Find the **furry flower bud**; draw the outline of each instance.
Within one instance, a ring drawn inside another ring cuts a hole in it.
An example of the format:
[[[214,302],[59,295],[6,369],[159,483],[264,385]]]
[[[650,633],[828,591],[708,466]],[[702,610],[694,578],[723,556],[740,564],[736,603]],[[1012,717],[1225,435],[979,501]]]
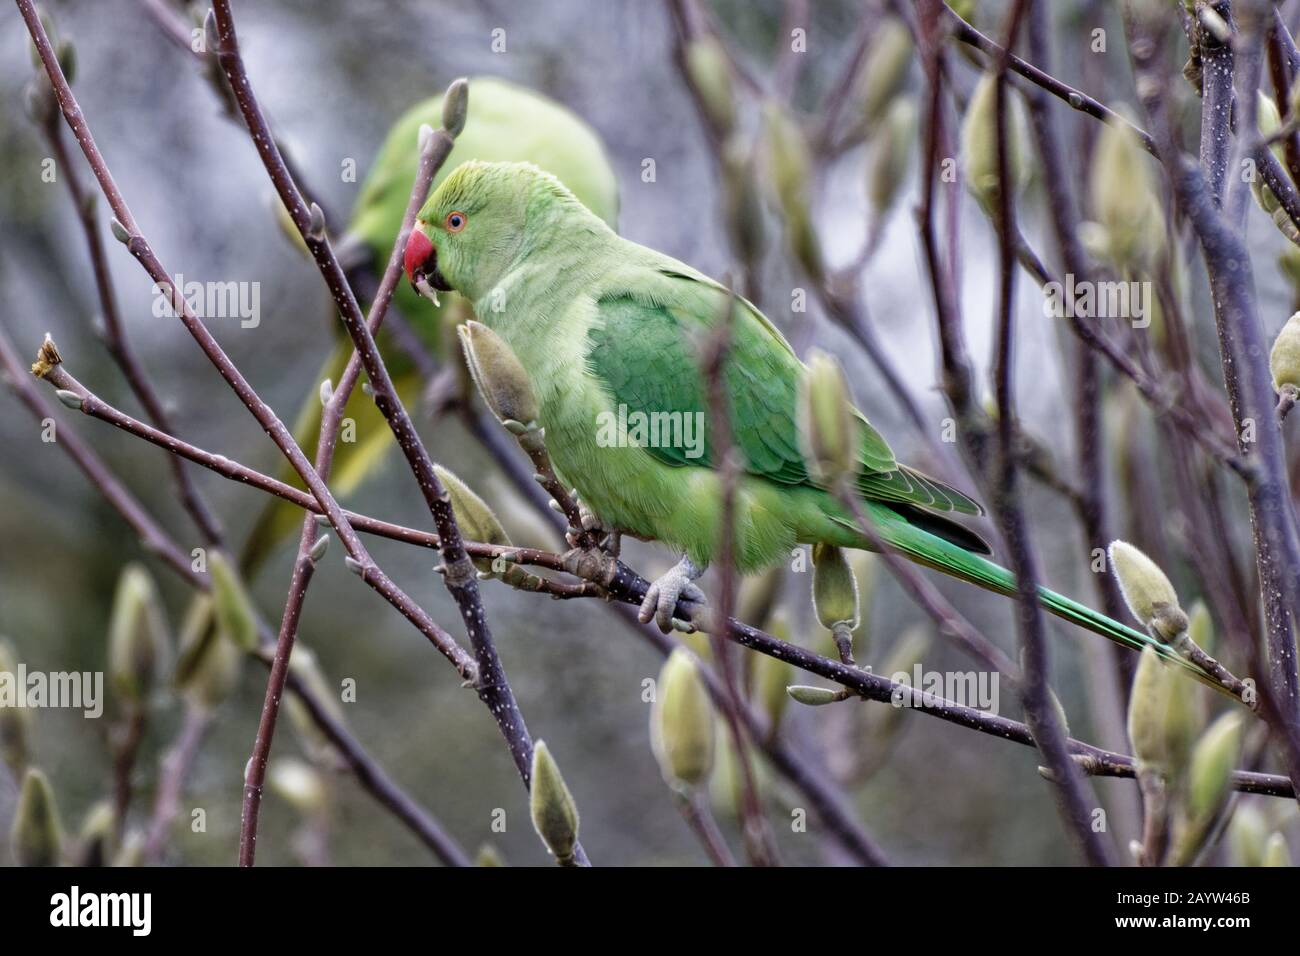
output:
[[[1111,567],[1132,614],[1160,640],[1170,642],[1188,628],[1188,620],[1179,605],[1177,594],[1167,576],[1146,554],[1127,542],[1116,540],[1109,547]]]
[[[455,518],[465,537],[471,540],[497,545],[510,545],[510,539],[490,506],[453,473],[441,465],[434,464],[434,471],[448,492]]]
[[[813,602],[820,624],[828,629],[834,629],[837,624],[847,624],[851,630],[857,628],[859,621],[858,589],[855,577],[842,549],[831,545],[819,544],[814,546]]]
[[[1164,248],[1164,218],[1159,203],[1151,158],[1146,155],[1133,130],[1127,123],[1115,121],[1105,125],[1098,139],[1089,185],[1091,213],[1101,228],[1107,257],[1113,264],[1131,269],[1142,269],[1150,266]]]
[[[700,677],[694,657],[683,648],[677,648],[670,654],[659,675],[655,700],[651,710],[651,738],[654,751],[665,780],[671,785],[687,788],[697,787],[706,781],[713,767],[715,747],[715,728],[713,708],[707,691]]]
[[[108,636],[108,673],[110,685],[123,700],[138,707],[146,700],[153,689],[168,654],[170,644],[163,609],[153,580],[141,565],[131,563],[122,571],[116,590]]]
[[[500,336],[481,323],[471,320],[460,325],[457,329],[471,376],[492,413],[503,423],[513,421],[526,425],[536,422],[540,413],[530,378],[515,354]]]
[[[1212,819],[1229,793],[1231,774],[1239,757],[1243,729],[1239,713],[1228,713],[1219,718],[1206,732],[1196,744],[1191,757],[1189,776],[1189,810],[1193,820],[1206,821]]]
[[[836,360],[820,350],[813,350],[810,356],[807,371],[801,378],[798,410],[800,438],[808,468],[813,476],[830,487],[848,479],[857,469],[857,454],[860,443],[860,431],[842,370]]]
[[[11,832],[11,844],[16,865],[27,867],[59,865],[63,841],[63,833],[53,791],[45,774],[36,768],[29,768],[23,778]]]
[[[530,798],[530,814],[535,830],[559,863],[566,864],[572,862],[578,838],[579,818],[576,804],[545,742],[539,739],[535,744],[532,767]]]
[[[882,21],[872,38],[866,57],[859,89],[864,118],[869,129],[877,125],[891,105],[897,102],[896,97],[906,80],[912,56],[911,32],[899,18],[889,17]]]
[[[797,702],[809,706],[822,706],[836,702],[843,699],[840,692],[826,688],[809,685],[792,685],[786,688],[788,695]]]
[[[213,597],[216,620],[219,630],[238,647],[246,651],[256,650],[258,639],[256,614],[251,600],[238,573],[221,552],[215,552],[209,558],[213,587]]]
[[[705,113],[711,123],[724,137],[733,128],[735,121],[735,111],[731,72],[726,53],[712,36],[704,36],[690,42],[685,49],[685,67],[691,82],[698,94]]]
[[[1300,388],[1300,312],[1296,312],[1288,320],[1279,333],[1270,352],[1270,367],[1275,389],[1280,392],[1284,387]]]
[[[453,139],[462,132],[466,123],[468,104],[469,84],[467,78],[458,78],[449,85],[444,95],[441,122],[443,128]]]
[[[967,187],[987,215],[994,215],[998,207],[1001,184],[999,173],[996,112],[996,81],[993,75],[987,73],[980,81],[970,99],[961,132],[961,148]],[[1007,177],[1013,193],[1022,185],[1025,169],[1021,143],[1021,121],[1015,109],[1011,91],[1008,87],[1006,94],[1005,140]]]
[[[181,629],[175,679],[176,688],[190,705],[209,712],[219,706],[237,686],[242,670],[245,652],[229,638],[224,630],[216,625],[212,598],[208,595],[200,595],[191,603]]]

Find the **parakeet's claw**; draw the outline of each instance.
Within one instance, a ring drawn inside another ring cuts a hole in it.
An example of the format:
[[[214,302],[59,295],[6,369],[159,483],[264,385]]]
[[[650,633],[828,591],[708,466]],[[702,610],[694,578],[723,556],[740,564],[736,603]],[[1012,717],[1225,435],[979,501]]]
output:
[[[679,601],[698,604],[706,603],[704,592],[694,583],[704,572],[687,557],[683,557],[680,562],[650,585],[638,613],[639,620],[644,623],[649,622],[652,618],[663,633],[669,633],[674,627],[675,610]]]

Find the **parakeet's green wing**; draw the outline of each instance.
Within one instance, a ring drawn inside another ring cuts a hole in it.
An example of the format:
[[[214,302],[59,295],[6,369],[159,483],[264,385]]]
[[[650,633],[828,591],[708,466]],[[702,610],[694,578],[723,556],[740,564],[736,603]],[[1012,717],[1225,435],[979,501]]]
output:
[[[628,289],[607,293],[597,300],[598,315],[589,332],[588,367],[606,384],[615,402],[631,411],[690,414],[708,411],[706,385],[699,367],[699,349],[703,336],[724,314],[728,294],[722,287],[689,274],[660,270],[661,285],[649,295]],[[725,375],[734,441],[748,473],[787,485],[816,484],[807,472],[800,449],[795,415],[801,364],[784,338],[753,305],[737,297]],[[862,418],[863,438],[859,456],[863,469],[857,484],[864,498],[933,510],[980,514],[980,506],[964,494],[897,462],[886,441]],[[688,448],[665,443],[646,449],[658,459],[673,466],[711,466],[715,455],[706,439],[703,456],[689,457]]]

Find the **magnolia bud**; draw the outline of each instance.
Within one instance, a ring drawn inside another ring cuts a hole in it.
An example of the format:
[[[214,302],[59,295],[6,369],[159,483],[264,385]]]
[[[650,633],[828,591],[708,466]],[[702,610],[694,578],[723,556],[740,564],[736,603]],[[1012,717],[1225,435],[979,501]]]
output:
[[[112,804],[108,801],[100,801],[91,808],[84,820],[77,839],[75,865],[83,867],[101,867],[110,866],[117,852],[116,841],[116,819]]]
[[[440,465],[434,464],[434,471],[447,491],[456,521],[465,537],[471,540],[494,545],[509,545],[511,541],[492,509],[474,492],[451,471]]]
[[[77,58],[75,46],[68,39],[58,42],[56,49],[56,56],[66,81],[70,86],[74,81],[76,76]]]
[[[324,810],[327,802],[327,792],[325,783],[318,771],[308,763],[294,758],[280,758],[271,764],[268,779],[273,790],[300,813],[305,816],[313,816]]]
[[[246,651],[255,650],[259,641],[256,613],[251,600],[236,570],[232,567],[224,554],[218,551],[211,555],[209,561],[213,588],[212,593],[218,630],[238,647]]]
[[[265,201],[269,206],[272,215],[280,232],[296,250],[306,258],[311,258],[311,252],[287,208],[276,192],[268,191],[265,195]]]
[[[290,660],[290,671],[306,693],[337,721],[343,723],[345,718],[337,685],[331,685],[321,668],[315,653],[299,640],[294,646]],[[306,704],[295,694],[286,699],[291,722],[309,758],[318,763],[329,765],[341,765],[341,759],[328,738],[313,718]]]
[[[1275,389],[1280,392],[1285,387],[1300,388],[1300,311],[1290,317],[1279,333],[1270,352],[1270,370],[1272,374]]]
[[[1090,203],[1093,216],[1104,230],[1109,257],[1116,265],[1130,269],[1148,268],[1164,248],[1164,218],[1158,199],[1151,158],[1147,156],[1132,128],[1126,122],[1114,121],[1104,125],[1097,142],[1090,178]]]
[[[1288,846],[1285,836],[1280,832],[1274,832],[1267,841],[1263,854],[1262,865],[1266,867],[1290,867],[1292,863]]]
[[[685,49],[684,61],[688,76],[700,99],[704,111],[710,124],[723,136],[727,135],[735,124],[735,112],[730,65],[726,53],[718,42],[709,34],[689,42]]]
[[[842,370],[835,358],[815,348],[810,354],[806,373],[801,377],[798,410],[800,439],[805,460],[812,476],[827,485],[833,487],[849,479],[858,469],[857,455],[861,443],[860,429]]]
[[[215,626],[213,602],[210,595],[199,595],[192,602],[182,625],[175,679],[176,686],[188,703],[205,711],[213,710],[225,700],[238,684],[246,652],[228,638],[223,628]]]
[[[841,692],[826,688],[808,685],[792,685],[786,688],[787,694],[796,701],[807,706],[823,706],[844,699]]]
[[[63,839],[63,833],[53,792],[44,772],[30,767],[24,775],[11,830],[11,844],[16,865],[27,867],[42,866],[55,866],[59,864]]]
[[[766,654],[756,654],[753,666],[753,680],[756,696],[768,718],[770,732],[774,732],[779,725],[790,698],[786,690],[795,676],[795,668],[786,661]],[[769,631],[780,638],[786,639],[784,622],[773,621]]]
[[[504,859],[493,844],[484,843],[479,849],[475,857],[475,866],[480,867],[503,867],[507,865]]]
[[[1143,649],[1131,691],[1128,718],[1128,731],[1139,765],[1153,768],[1169,779],[1181,776],[1187,767],[1193,747],[1202,725],[1192,684],[1179,668],[1164,661],[1154,647],[1147,645]]]
[[[757,262],[763,253],[765,241],[763,205],[755,179],[752,159],[740,142],[732,142],[723,150],[724,186],[724,208],[726,221],[732,241],[744,261]]]
[[[1230,792],[1230,778],[1239,757],[1242,734],[1241,717],[1236,713],[1228,713],[1219,718],[1196,744],[1191,757],[1189,776],[1189,809],[1193,820],[1206,823],[1213,818]]]
[[[910,31],[902,21],[894,17],[888,17],[879,24],[872,38],[864,63],[860,88],[863,116],[870,128],[879,122],[887,108],[898,102],[895,97],[906,81],[912,55],[912,41]]]
[[[116,589],[108,637],[108,672],[110,685],[123,700],[137,707],[146,701],[168,656],[169,641],[164,614],[153,580],[145,569],[137,564],[130,564],[122,572]]]
[[[1137,762],[1141,765],[1157,768],[1167,768],[1169,754],[1164,728],[1169,682],[1169,670],[1152,646],[1143,647],[1131,690],[1128,714],[1128,733]]]
[[[453,138],[457,137],[464,129],[467,116],[469,88],[469,81],[465,78],[458,78],[449,85],[444,95],[441,121],[443,129]]]
[[[561,774],[544,741],[538,739],[534,748],[530,794],[530,814],[535,830],[559,863],[571,863],[578,838],[579,818],[575,802],[563,779]]]
[[[992,75],[986,74],[979,82],[967,106],[967,113],[961,129],[961,149],[967,186],[986,214],[995,215],[999,201],[1000,185],[996,114],[996,81]],[[1008,89],[1006,99],[1007,114],[1004,124],[1005,129],[1006,165],[1009,180],[1014,190],[1020,178],[1017,133],[1011,114],[1011,97]]]
[[[1257,89],[1256,93],[1257,111],[1257,125],[1261,138],[1268,139],[1280,130],[1282,126],[1281,118],[1274,100]],[[1271,217],[1276,213],[1280,205],[1274,193],[1263,181],[1262,176],[1256,175],[1250,179],[1251,192],[1260,208]],[[1275,143],[1271,148],[1274,155],[1279,161],[1285,162],[1284,149],[1280,143]],[[1283,219],[1287,222],[1291,221],[1284,214]]]
[[[1228,827],[1228,842],[1231,864],[1240,867],[1253,867],[1262,865],[1266,845],[1267,825],[1261,812],[1254,804],[1247,802],[1240,802],[1232,814]]]
[[[885,118],[883,129],[878,139],[873,160],[869,166],[868,193],[877,220],[883,219],[898,197],[911,169],[911,155],[915,137],[917,118],[916,105],[910,100],[900,98],[891,105]]]
[[[809,204],[812,158],[807,141],[799,125],[786,109],[775,101],[768,101],[763,108],[763,117],[767,160],[773,187],[785,221],[787,240],[796,259],[814,279],[820,279],[823,273],[820,247],[812,221]]]
[[[1131,612],[1143,625],[1153,630],[1158,638],[1167,643],[1188,627],[1187,618],[1180,609],[1176,592],[1166,575],[1146,554],[1127,542],[1116,540],[1109,547],[1111,567]]]
[[[842,549],[831,545],[817,544],[814,548],[813,599],[815,611],[822,626],[832,630],[837,624],[847,624],[851,630],[857,628],[859,621],[858,590],[855,578]]]
[[[535,423],[540,414],[530,378],[518,358],[502,338],[484,324],[471,320],[457,327],[467,365],[477,387],[493,414],[503,423],[512,421],[527,425]]]
[[[20,776],[30,756],[29,741],[31,718],[29,708],[0,704],[0,758],[16,777]],[[18,685],[18,662],[13,646],[8,640],[0,639],[0,675],[9,674],[8,679],[0,676],[0,680],[9,680]]]
[[[651,710],[651,735],[652,745],[665,780],[671,785],[687,788],[697,787],[706,781],[713,767],[715,743],[714,713],[708,692],[699,674],[695,658],[685,649],[677,648],[670,654],[659,675],[655,700]]]

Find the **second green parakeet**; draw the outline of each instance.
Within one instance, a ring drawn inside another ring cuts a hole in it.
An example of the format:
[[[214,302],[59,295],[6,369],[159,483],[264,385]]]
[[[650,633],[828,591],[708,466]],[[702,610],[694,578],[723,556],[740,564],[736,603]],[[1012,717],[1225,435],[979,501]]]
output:
[[[560,177],[602,221],[615,226],[618,209],[617,181],[601,141],[591,127],[566,108],[539,93],[493,76],[470,79],[467,120],[432,186],[436,187],[459,165],[469,160],[530,162]],[[348,231],[348,243],[361,246],[376,275],[385,267],[401,225],[418,165],[417,139],[421,125],[439,126],[444,98],[438,94],[411,107],[393,124],[362,186]],[[336,494],[346,496],[371,474],[393,446],[390,431],[373,402],[356,390],[344,413],[354,424],[355,441],[338,445],[331,484]],[[463,311],[464,304],[446,296],[438,307],[401,284],[393,302],[433,355],[442,353],[444,316]],[[296,532],[302,519],[293,506],[273,501],[268,504],[246,543],[243,562],[249,572],[277,544]],[[423,386],[412,363],[381,334],[380,345],[403,402],[417,402]],[[319,430],[321,409],[314,386],[294,424],[295,439],[311,454]],[[338,341],[316,379],[337,382],[354,348],[339,326]],[[296,475],[287,468],[281,478],[301,487]]]

